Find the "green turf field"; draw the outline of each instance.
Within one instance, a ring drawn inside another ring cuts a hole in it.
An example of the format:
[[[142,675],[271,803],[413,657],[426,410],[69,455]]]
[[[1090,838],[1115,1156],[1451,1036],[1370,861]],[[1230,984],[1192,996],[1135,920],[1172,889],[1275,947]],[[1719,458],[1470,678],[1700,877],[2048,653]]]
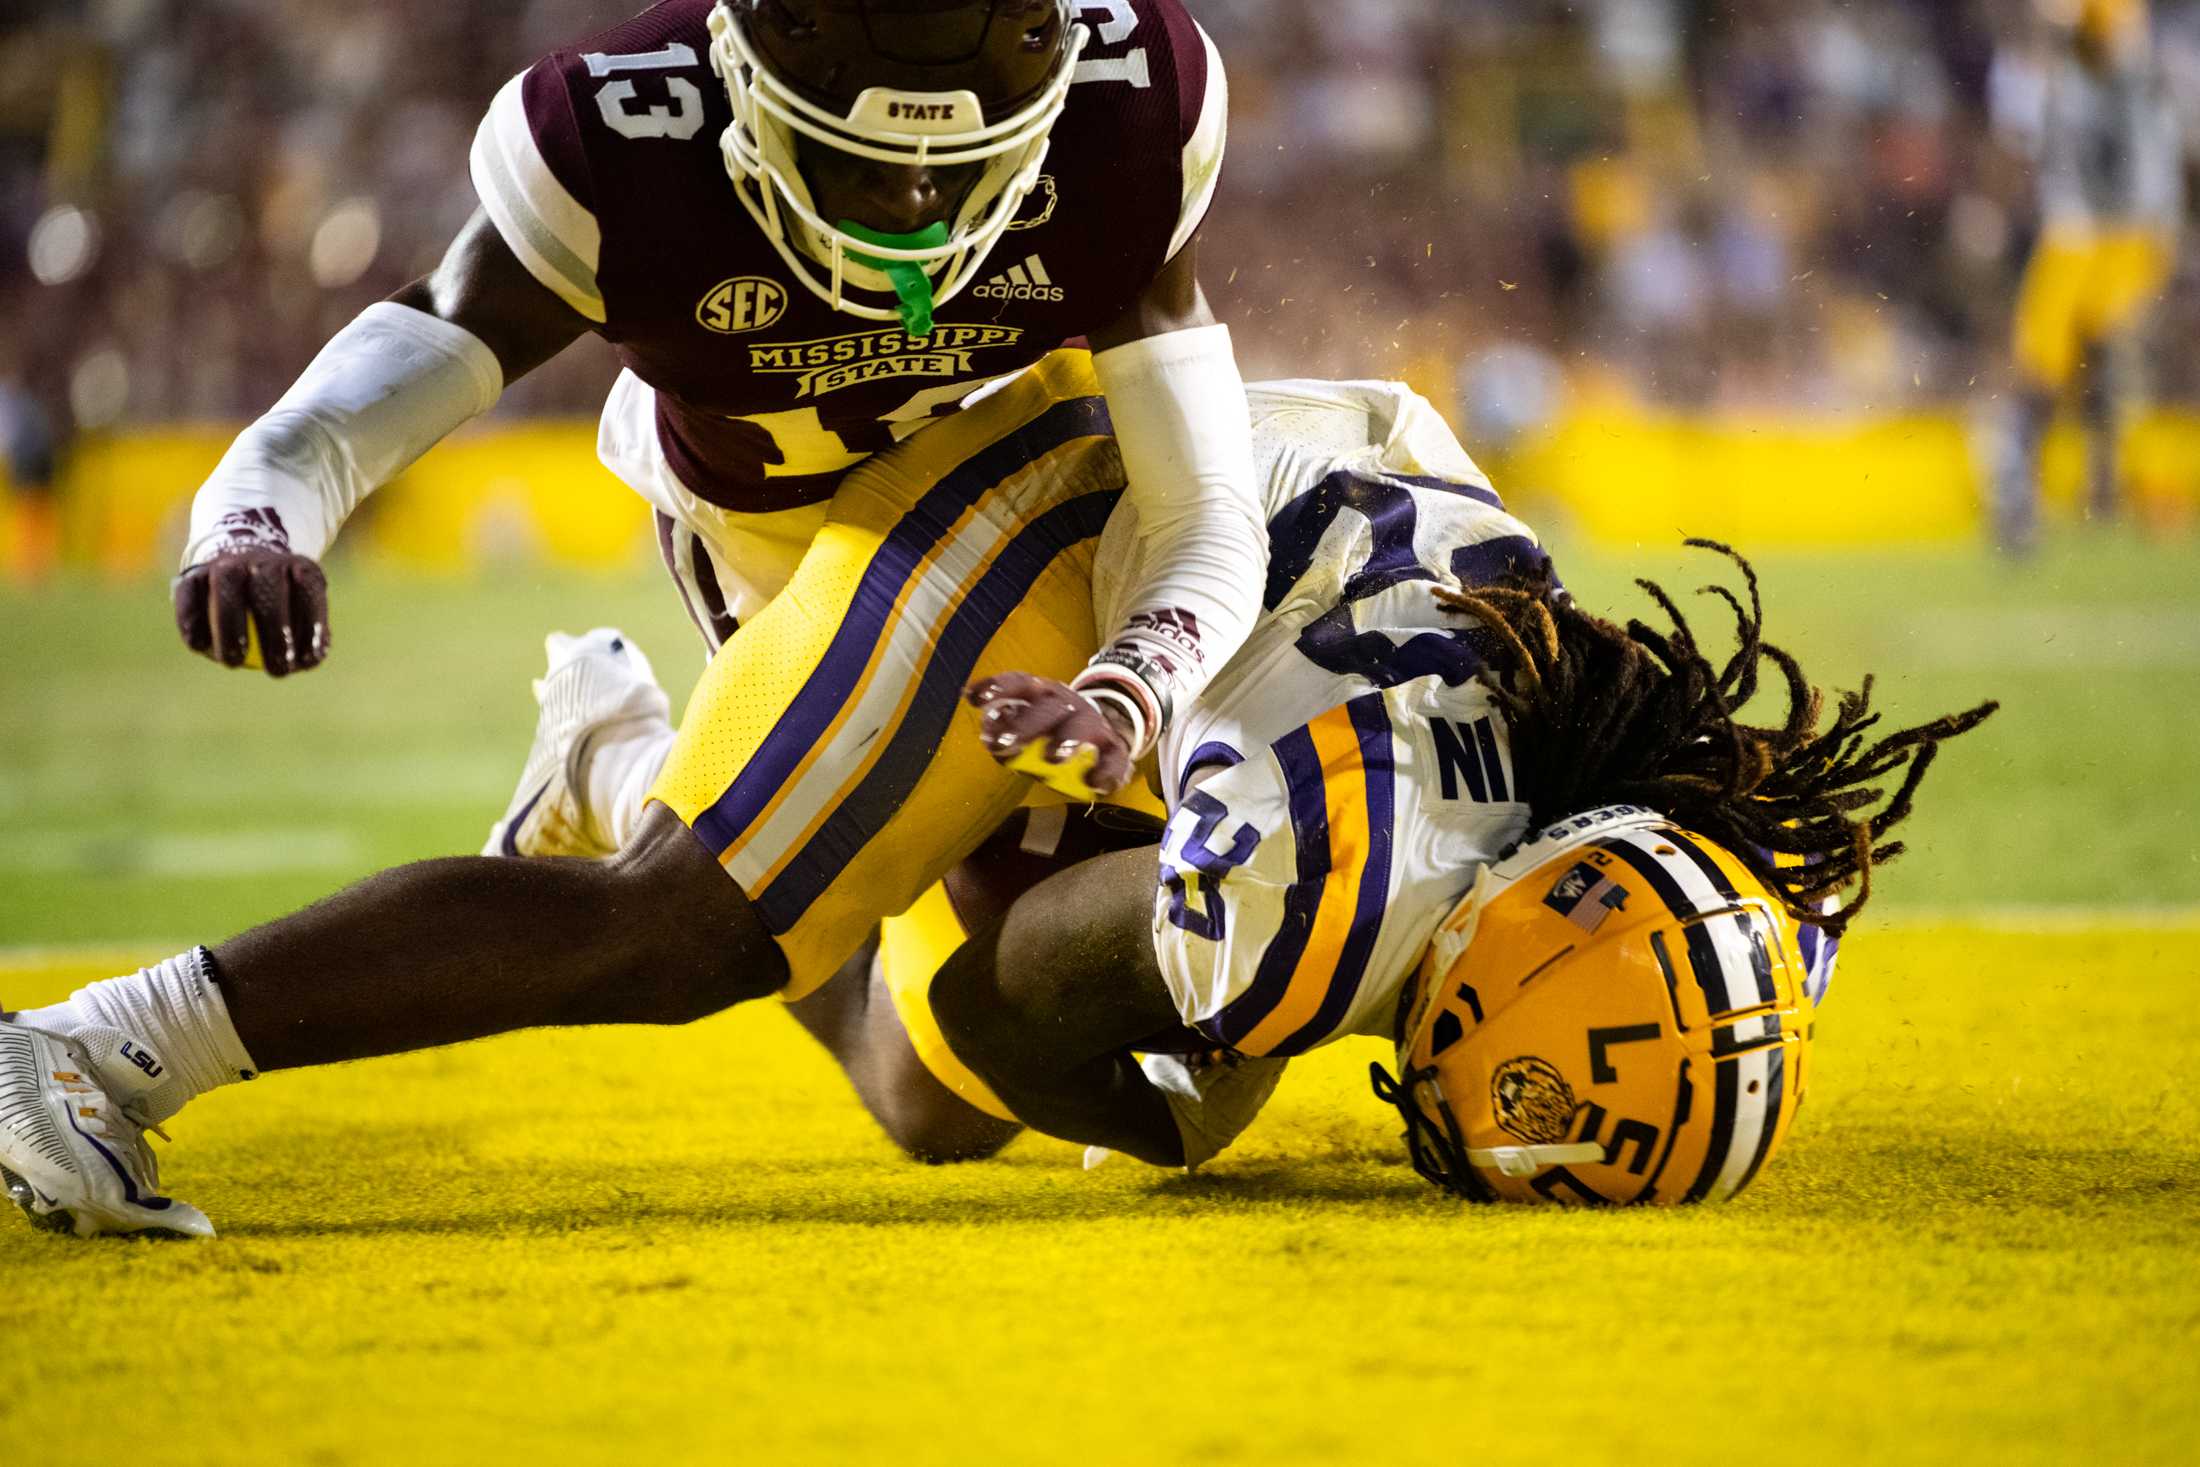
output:
[[[940,1172],[899,1161],[807,1038],[765,1005],[685,1031],[539,1035],[238,1087],[207,1098],[175,1123],[167,1180],[224,1229],[211,1245],[72,1244],[0,1224],[0,1456],[171,1463],[806,1462],[1701,1460],[1747,1453],[1801,1461],[2185,1462],[2200,1422],[2200,1110],[2186,1081],[2199,1058],[2200,880],[2191,725],[2200,704],[2200,580],[2190,547],[2069,546],[2019,573],[1954,553],[1765,561],[1771,629],[1829,684],[1875,669],[1891,713],[1916,717],[1997,695],[2004,715],[1947,752],[1877,910],[1846,946],[1794,1142],[1741,1201],[1718,1211],[1594,1215],[1475,1210],[1435,1197],[1412,1175],[1362,1077],[1382,1048],[1341,1046],[1300,1067],[1244,1146],[1194,1179],[1116,1163],[1086,1175],[1069,1147],[1026,1139],[996,1162]],[[34,600],[0,596],[0,998],[19,1005],[277,913],[381,864],[474,846],[517,776],[543,630],[616,620],[643,641],[677,691],[697,668],[671,598],[650,581],[401,582],[339,569],[336,661],[289,687],[192,663],[171,649],[162,588],[67,585]],[[1576,553],[1561,563],[1592,604],[1629,605],[1619,562]],[[1690,587],[1710,564],[1660,553],[1653,569]]]

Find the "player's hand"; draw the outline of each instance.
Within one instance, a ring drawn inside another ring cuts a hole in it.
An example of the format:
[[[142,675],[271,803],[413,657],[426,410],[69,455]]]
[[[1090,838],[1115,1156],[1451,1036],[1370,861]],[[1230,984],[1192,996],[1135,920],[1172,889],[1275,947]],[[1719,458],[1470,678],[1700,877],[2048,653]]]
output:
[[[174,609],[179,632],[188,648],[228,667],[258,667],[276,679],[320,665],[330,647],[328,597],[324,571],[315,561],[277,545],[226,546],[207,560],[183,572],[173,583]]]
[[[1077,800],[1094,801],[1116,792],[1129,781],[1132,771],[1130,730],[1112,713],[1056,680],[1019,673],[1009,673],[976,682],[963,689],[965,700],[980,712],[980,737],[994,760]]]

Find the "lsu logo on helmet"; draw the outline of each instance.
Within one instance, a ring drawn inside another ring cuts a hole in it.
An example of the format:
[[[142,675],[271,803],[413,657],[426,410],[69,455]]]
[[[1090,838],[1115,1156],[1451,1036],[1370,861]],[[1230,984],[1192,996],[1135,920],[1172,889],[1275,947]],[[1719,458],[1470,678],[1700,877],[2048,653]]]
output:
[[[1648,810],[1615,806],[1546,828],[1484,874],[1436,933],[1402,1017],[1398,1079],[1373,1066],[1377,1093],[1406,1117],[1408,1150],[1418,1171],[1447,1190],[1480,1201],[1667,1204],[1728,1199],[1748,1185],[1781,1146],[1802,1098],[1812,1032],[1811,973],[1800,928],[1737,857]]]

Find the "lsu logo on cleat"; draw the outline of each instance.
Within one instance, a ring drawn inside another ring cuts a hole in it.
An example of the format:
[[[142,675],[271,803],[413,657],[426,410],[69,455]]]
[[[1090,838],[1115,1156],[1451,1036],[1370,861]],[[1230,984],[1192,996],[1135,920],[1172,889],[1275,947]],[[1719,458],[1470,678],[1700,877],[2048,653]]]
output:
[[[164,1068],[154,1055],[133,1042],[125,1040],[121,1045],[119,1053],[149,1078],[157,1078],[164,1072]]]

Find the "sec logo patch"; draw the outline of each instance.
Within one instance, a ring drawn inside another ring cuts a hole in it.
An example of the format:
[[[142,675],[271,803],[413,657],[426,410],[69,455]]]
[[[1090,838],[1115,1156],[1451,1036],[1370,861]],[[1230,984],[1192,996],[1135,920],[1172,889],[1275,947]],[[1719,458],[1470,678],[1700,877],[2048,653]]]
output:
[[[696,320],[706,329],[719,334],[742,334],[764,329],[776,323],[784,313],[787,305],[787,292],[773,281],[759,277],[738,277],[723,281],[706,294],[697,307]]]

